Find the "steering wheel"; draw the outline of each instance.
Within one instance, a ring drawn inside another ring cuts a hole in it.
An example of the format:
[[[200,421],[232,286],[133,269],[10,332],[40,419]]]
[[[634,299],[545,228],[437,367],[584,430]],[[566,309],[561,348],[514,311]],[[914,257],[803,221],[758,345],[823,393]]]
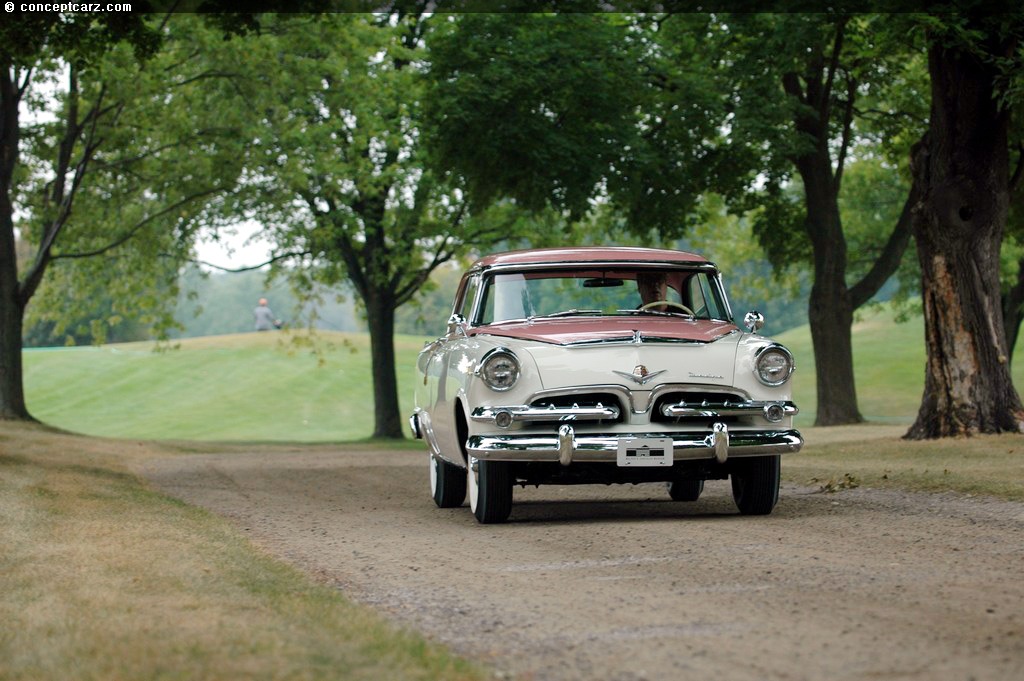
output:
[[[686,306],[677,302],[666,300],[657,300],[659,301],[654,301],[641,305],[637,310],[645,311],[658,306],[668,306],[678,308],[687,314],[695,317],[694,312]]]

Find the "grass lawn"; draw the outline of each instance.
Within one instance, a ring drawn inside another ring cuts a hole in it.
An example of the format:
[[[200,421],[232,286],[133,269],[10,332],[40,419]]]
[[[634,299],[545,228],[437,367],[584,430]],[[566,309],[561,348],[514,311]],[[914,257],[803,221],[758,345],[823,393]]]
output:
[[[141,458],[179,454],[170,444],[108,440],[61,434],[40,426],[0,423],[0,623],[0,679],[32,681],[66,679],[108,681],[150,679],[212,680],[235,679],[471,680],[485,678],[481,672],[414,634],[398,631],[367,609],[351,604],[336,591],[259,552],[227,521],[154,492],[129,473],[128,464]]]
[[[90,347],[25,350],[26,395],[30,411],[40,420],[71,431],[106,437],[215,440],[324,442],[351,441],[369,437],[373,429],[369,340],[367,334],[320,333],[315,353],[299,334],[267,332],[182,340],[177,349],[155,353],[152,342]],[[855,370],[861,412],[870,422],[910,424],[915,416],[923,393],[925,355],[921,318],[897,325],[886,311],[872,311],[853,326]],[[793,378],[794,400],[802,410],[796,426],[807,429],[815,420],[815,370],[807,326],[781,333],[777,338],[793,351],[798,366]],[[402,415],[412,413],[416,357],[426,338],[399,336],[395,338]],[[1013,374],[1018,387],[1024,385],[1024,349],[1018,346]]]
[[[901,439],[906,429],[904,425],[867,424],[826,428],[805,428],[802,432],[807,443],[801,453],[784,455],[782,469],[784,480],[835,492],[850,487],[894,488],[930,492],[952,492],[963,495],[990,496],[1024,503],[1024,437],[1018,434],[991,435],[930,441],[906,441]]]
[[[179,348],[154,353],[154,343],[136,343],[89,347],[25,350],[25,395],[32,414],[41,421],[75,432],[99,436],[132,438],[267,441],[349,441],[370,437],[373,425],[373,402],[368,335],[325,332],[318,337],[316,351],[299,336],[276,331],[181,340]],[[411,414],[416,355],[424,344],[422,337],[396,337],[402,414]]]

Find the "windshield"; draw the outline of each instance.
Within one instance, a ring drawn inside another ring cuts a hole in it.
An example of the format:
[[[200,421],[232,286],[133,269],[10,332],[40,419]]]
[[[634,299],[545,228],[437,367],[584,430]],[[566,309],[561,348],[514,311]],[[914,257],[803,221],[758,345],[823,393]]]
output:
[[[705,271],[681,269],[625,268],[617,269],[557,271],[542,270],[516,273],[500,273],[488,278],[477,323],[489,324],[512,320],[546,317],[646,315],[667,315],[690,319],[728,319],[727,309],[717,278]]]

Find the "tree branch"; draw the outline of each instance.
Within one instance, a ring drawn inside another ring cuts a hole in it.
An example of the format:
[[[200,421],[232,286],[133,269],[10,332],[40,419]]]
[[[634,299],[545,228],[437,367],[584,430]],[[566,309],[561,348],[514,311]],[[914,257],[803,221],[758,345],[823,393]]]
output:
[[[1018,142],[1018,162],[1013,175],[1009,181],[1008,190],[1011,194],[1015,193],[1020,184],[1021,177],[1024,172],[1024,142]]]
[[[207,79],[221,78],[231,80],[241,77],[240,74],[220,71],[207,71],[179,81],[168,83],[169,87],[175,88],[184,86],[191,83]]]
[[[53,256],[52,251],[53,245],[69,219],[75,197],[83,181],[91,160],[102,141],[96,139],[96,131],[101,112],[111,110],[101,108],[106,89],[102,86],[99,95],[82,123],[77,123],[77,81],[72,70],[70,77],[69,92],[73,101],[69,107],[65,137],[61,144],[53,196],[60,204],[57,214],[44,231],[35,260],[19,287],[19,299],[24,307],[36,291]],[[78,136],[87,123],[89,127],[81,157],[75,167],[71,188],[66,191],[64,185],[71,154]]]
[[[178,209],[182,206],[197,199],[227,190],[223,187],[217,187],[192,194],[146,217],[139,221],[120,237],[104,246],[90,251],[75,253],[67,253],[55,254],[51,256],[51,260],[70,259],[80,259],[102,255],[126,243],[138,233],[141,229],[154,220]]]
[[[188,260],[190,262],[212,268],[223,272],[234,273],[238,273],[256,270],[279,261],[291,258],[309,256],[313,254],[307,250],[305,251],[296,251],[279,254],[274,256],[262,263],[256,265],[238,268],[229,268],[213,264],[206,261],[195,259]]]
[[[446,235],[435,250],[430,263],[422,269],[403,286],[395,286],[396,290],[395,294],[396,304],[400,305],[412,298],[415,294],[426,282],[431,274],[437,267],[451,259],[455,254],[455,248],[448,248],[450,237]],[[448,230],[448,234],[455,233],[464,217],[467,209],[467,202],[463,201],[454,217]]]
[[[31,76],[33,71],[33,67],[29,67],[25,70],[24,77],[20,85],[18,85],[17,90],[18,100],[21,101],[31,82]],[[16,76],[17,78],[17,71]]]
[[[800,84],[799,75],[795,72],[785,72],[782,77],[782,81],[785,92],[796,99],[802,104],[807,104],[807,98],[805,93]]]
[[[830,116],[831,100],[831,94],[835,78],[839,68],[839,63],[845,35],[845,29],[848,19],[843,18],[836,25],[836,30],[833,47],[824,87],[820,95],[820,101],[817,105],[820,120],[825,125]]]
[[[853,109],[853,104],[856,94],[856,81],[851,76],[847,82],[847,100],[844,115],[841,142],[834,173],[834,192],[837,197],[840,191],[845,164],[845,160],[847,156],[852,135]]]
[[[859,308],[871,299],[899,267],[903,255],[909,243],[912,233],[911,224],[913,211],[920,198],[920,192],[915,182],[911,187],[899,219],[885,247],[868,273],[848,291],[853,309]]]
[[[878,109],[871,108],[863,109],[854,107],[854,112],[856,116],[869,120],[876,120],[880,118],[908,119],[913,122],[923,126],[927,124],[926,119],[908,112],[898,111],[885,111]]]

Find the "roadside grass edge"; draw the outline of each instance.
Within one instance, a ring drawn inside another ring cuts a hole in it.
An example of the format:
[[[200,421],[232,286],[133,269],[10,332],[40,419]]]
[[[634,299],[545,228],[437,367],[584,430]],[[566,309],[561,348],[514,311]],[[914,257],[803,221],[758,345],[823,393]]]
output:
[[[446,679],[469,680],[485,678],[481,670],[413,632],[400,630],[369,609],[349,602],[334,588],[318,582],[260,550],[227,520],[151,489],[130,470],[132,462],[155,456],[175,456],[174,450],[152,442],[107,440],[70,435],[43,426],[1,423],[0,432],[0,544],[0,622],[0,678],[7,680],[74,679]]]

